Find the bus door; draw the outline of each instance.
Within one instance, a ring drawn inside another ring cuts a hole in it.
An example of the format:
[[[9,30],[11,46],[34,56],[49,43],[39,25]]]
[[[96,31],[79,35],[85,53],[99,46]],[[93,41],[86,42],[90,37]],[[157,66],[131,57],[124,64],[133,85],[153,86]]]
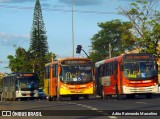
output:
[[[52,92],[53,96],[56,96],[57,91],[56,93],[57,87],[58,73],[58,67],[57,69],[58,65],[56,64],[55,63],[52,67]]]
[[[53,83],[53,65],[51,65],[50,68],[50,95],[52,98],[53,94],[53,88],[54,90]]]
[[[118,78],[117,83],[116,89],[117,97],[120,98],[120,94],[122,94],[122,74],[123,66],[121,62],[118,62],[118,74],[117,72],[118,76],[117,80]]]

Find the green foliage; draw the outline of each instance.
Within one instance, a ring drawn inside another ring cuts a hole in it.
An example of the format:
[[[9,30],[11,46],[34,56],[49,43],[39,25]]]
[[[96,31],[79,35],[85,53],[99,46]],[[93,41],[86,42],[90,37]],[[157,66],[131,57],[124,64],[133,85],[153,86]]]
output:
[[[41,7],[39,0],[37,0],[35,6],[33,20],[32,30],[31,33],[30,46],[29,50],[30,52],[34,52],[35,55],[39,57],[45,57],[45,56],[48,52],[48,46],[46,32],[44,25],[42,14]]]
[[[45,60],[47,53],[48,55],[48,46],[46,32],[44,25],[44,23],[42,15],[41,6],[39,0],[36,0],[36,2],[34,10],[33,23],[32,28],[30,41],[30,45],[29,50],[31,58],[30,62],[31,62],[33,68],[33,72],[37,72],[39,75],[41,86],[43,85],[44,71],[44,67],[48,60],[46,58]]]
[[[43,84],[44,76],[44,71],[45,63],[51,62],[51,61],[55,59],[55,54],[51,52],[48,52],[48,46],[46,32],[45,30],[43,21],[41,8],[39,0],[36,0],[36,4],[35,5],[33,23],[31,33],[29,50],[27,52],[24,48],[18,47],[20,48],[16,49],[16,55],[14,56],[10,55],[8,56],[9,62],[9,67],[12,71],[13,72],[34,72],[38,73],[40,81],[40,85],[42,88]]]
[[[111,51],[112,57],[119,55],[122,53],[124,53],[125,50],[131,50],[133,48],[134,44],[134,38],[133,38],[131,33],[130,30],[132,28],[132,24],[129,22],[121,22],[121,21],[117,19],[115,20],[110,21],[103,23],[99,23],[98,26],[102,29],[96,34],[95,34],[91,40],[93,51],[90,55],[94,62],[101,60],[108,57],[109,55],[109,44],[111,44]]]
[[[11,55],[8,55],[9,63],[9,68],[11,68],[12,72],[30,72],[31,70],[30,63],[26,61],[26,52],[24,48],[23,48],[20,47],[16,49],[16,53],[15,57]]]
[[[132,3],[131,3],[129,8],[121,8],[119,9],[119,13],[127,17],[133,25],[132,33],[135,37],[136,45],[142,49],[142,51],[155,54],[158,55],[156,56],[160,55],[157,51],[158,44],[160,37],[160,12],[157,6],[159,1],[152,0],[146,1],[148,0],[137,0],[136,2]]]

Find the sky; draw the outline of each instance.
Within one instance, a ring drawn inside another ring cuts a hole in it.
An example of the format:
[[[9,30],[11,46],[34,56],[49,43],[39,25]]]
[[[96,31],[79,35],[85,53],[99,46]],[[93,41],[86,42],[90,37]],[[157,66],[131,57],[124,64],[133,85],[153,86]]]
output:
[[[34,9],[36,0],[0,0],[0,72],[5,73],[10,73],[10,69],[7,67],[9,62],[7,58],[8,55],[15,55],[16,48],[20,47],[24,48],[28,50],[30,43],[30,34],[32,26]],[[76,54],[76,49],[77,45],[82,45],[82,47],[88,54],[91,48],[91,38],[97,33],[101,30],[97,24],[102,22],[106,22],[112,20],[119,19],[123,21],[127,21],[127,18],[121,15],[117,14],[117,9],[119,6],[123,7],[127,7],[130,3],[136,0],[74,0],[73,4],[73,8],[74,12],[73,15],[74,37],[74,56],[79,57],[86,56],[83,52],[80,54]],[[48,44],[49,48],[49,52],[52,52],[56,54],[57,58],[68,57],[72,57],[73,48],[72,47],[72,0],[40,0],[43,18],[45,26]]]

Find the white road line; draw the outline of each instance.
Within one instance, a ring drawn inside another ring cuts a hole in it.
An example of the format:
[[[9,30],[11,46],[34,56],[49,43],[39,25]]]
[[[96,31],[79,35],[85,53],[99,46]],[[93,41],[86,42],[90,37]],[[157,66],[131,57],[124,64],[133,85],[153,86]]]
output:
[[[105,111],[99,110],[97,110],[97,112],[102,113]]]
[[[92,106],[91,110],[99,110],[97,108],[93,108]]]
[[[107,116],[112,119],[117,119],[117,117],[113,116]]]
[[[82,104],[77,104],[78,106],[82,106]]]
[[[145,102],[137,102],[135,103],[144,104],[148,104]]]
[[[103,111],[98,109],[91,106],[88,106],[83,104],[73,103],[66,102],[64,103],[72,104],[76,104],[78,106],[84,107],[89,109],[94,110],[104,115],[108,115],[108,113],[106,113]],[[115,116],[107,116],[111,119],[117,119],[117,117]]]

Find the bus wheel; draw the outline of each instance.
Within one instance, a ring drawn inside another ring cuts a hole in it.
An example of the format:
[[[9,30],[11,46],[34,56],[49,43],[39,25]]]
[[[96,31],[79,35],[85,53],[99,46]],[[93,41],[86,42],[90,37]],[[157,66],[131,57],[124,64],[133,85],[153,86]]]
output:
[[[70,100],[74,100],[74,96],[69,97],[72,99]]]
[[[135,95],[133,94],[129,94],[125,96],[128,98],[126,99],[134,99],[135,97]]]
[[[49,96],[48,100],[51,101],[53,100],[52,96]]]
[[[152,97],[152,94],[150,93],[148,94],[146,94],[146,98],[149,99],[153,98]]]
[[[56,96],[53,96],[53,101],[56,101]]]
[[[75,100],[79,100],[79,96],[77,94],[75,97]]]
[[[71,98],[71,100],[79,100],[79,96],[77,95],[72,95]]]

